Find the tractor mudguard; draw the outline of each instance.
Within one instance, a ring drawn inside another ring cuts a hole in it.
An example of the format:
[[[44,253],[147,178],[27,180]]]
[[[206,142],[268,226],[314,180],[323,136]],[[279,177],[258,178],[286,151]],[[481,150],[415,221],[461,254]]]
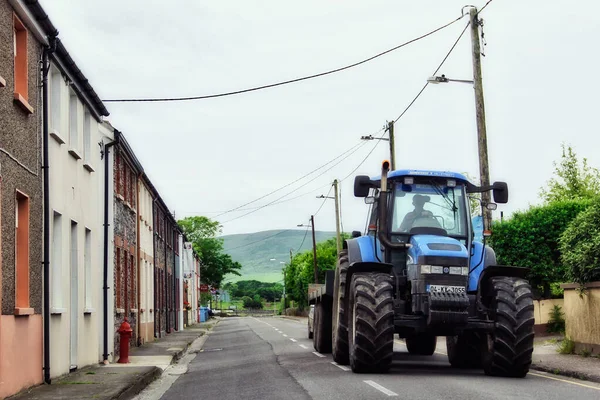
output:
[[[354,262],[349,265],[346,276],[346,282],[352,282],[352,276],[354,273],[371,272],[376,272],[389,274],[391,275],[393,266],[392,264],[376,262]],[[350,285],[348,283],[345,287],[345,298],[348,299],[350,298]]]
[[[348,251],[349,264],[359,262],[380,262],[383,257],[377,247],[378,243],[373,236],[361,236],[361,237],[350,239],[345,241],[345,247]],[[378,254],[375,253],[376,250]]]
[[[509,266],[489,266],[482,271],[479,278],[477,297],[477,304],[488,308],[487,300],[491,294],[487,292],[491,289],[489,283],[492,277],[499,276],[521,278],[525,278],[530,269],[528,268]]]

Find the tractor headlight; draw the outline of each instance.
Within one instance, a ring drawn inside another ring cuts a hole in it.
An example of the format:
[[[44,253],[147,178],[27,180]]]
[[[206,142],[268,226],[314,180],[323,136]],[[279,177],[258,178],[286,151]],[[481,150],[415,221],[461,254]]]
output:
[[[431,274],[431,265],[421,265],[421,271],[420,269],[421,274]]]

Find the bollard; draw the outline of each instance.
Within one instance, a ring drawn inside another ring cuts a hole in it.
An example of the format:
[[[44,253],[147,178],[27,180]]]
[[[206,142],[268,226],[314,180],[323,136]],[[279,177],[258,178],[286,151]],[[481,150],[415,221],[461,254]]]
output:
[[[124,321],[121,325],[118,331],[120,335],[120,357],[117,363],[129,363],[129,341],[131,337],[133,331],[130,326],[128,322],[126,316]]]

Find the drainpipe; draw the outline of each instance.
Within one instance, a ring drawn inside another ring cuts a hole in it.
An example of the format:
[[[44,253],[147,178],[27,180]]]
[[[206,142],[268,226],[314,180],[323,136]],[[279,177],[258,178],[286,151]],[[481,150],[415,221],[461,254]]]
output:
[[[170,306],[168,297],[168,289],[169,285],[168,280],[168,264],[167,241],[167,223],[166,212],[164,218],[163,216],[165,226],[164,249],[165,262],[164,266],[165,270],[165,288],[164,286],[165,294],[165,299],[166,322],[166,333],[170,333],[170,317],[169,306]]]
[[[137,230],[137,241],[136,239],[137,246],[136,253],[137,261],[136,259],[137,267],[137,308],[138,312],[137,331],[137,343],[140,347],[142,343],[141,336],[141,321],[142,317],[141,308],[141,282],[140,278],[141,274],[141,267],[140,256],[141,252],[140,219],[140,198],[139,194],[140,188],[140,181],[142,177],[141,173],[139,173],[136,182],[136,206],[137,212],[136,216],[137,220],[136,222]]]
[[[50,284],[50,226],[49,181],[49,150],[48,91],[49,57],[56,49],[56,36],[59,32],[56,32],[49,37],[50,46],[43,49],[42,66],[42,98],[43,128],[43,164],[42,168],[43,172],[43,248],[43,313],[44,373],[44,382],[51,385],[50,370]]]
[[[156,198],[154,198],[152,202],[152,224],[153,258],[153,279],[154,305],[153,303],[154,311],[154,337],[159,339],[160,333],[160,320],[157,316],[158,308],[157,306],[158,302],[158,294],[157,292],[158,286],[157,282],[158,278],[157,274],[156,245],[156,224],[157,218],[155,218],[156,208]],[[156,332],[158,327],[158,333]]]
[[[103,304],[104,318],[103,325],[104,329],[103,346],[103,360],[105,364],[108,363],[109,352],[108,349],[108,282],[108,265],[109,223],[109,192],[110,148],[118,143],[119,139],[119,133],[115,128],[115,140],[104,145],[105,156],[104,197],[104,225],[103,274]]]

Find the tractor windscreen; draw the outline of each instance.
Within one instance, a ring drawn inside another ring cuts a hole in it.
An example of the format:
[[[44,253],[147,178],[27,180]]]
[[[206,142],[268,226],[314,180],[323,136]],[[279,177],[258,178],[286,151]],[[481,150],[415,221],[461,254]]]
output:
[[[395,233],[403,233],[410,234],[413,228],[433,228],[442,229],[450,236],[466,238],[468,234],[467,219],[466,193],[463,185],[459,183],[448,187],[444,181],[429,180],[412,184],[404,184],[399,182],[395,184],[393,215],[391,231]],[[416,231],[425,231],[421,229]]]

